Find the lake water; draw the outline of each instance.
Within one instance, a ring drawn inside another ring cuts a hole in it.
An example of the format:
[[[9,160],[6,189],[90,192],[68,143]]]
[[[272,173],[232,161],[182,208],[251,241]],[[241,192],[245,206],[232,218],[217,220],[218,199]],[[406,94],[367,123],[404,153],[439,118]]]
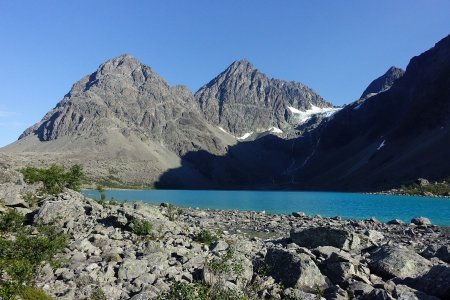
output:
[[[112,197],[119,201],[141,201],[154,204],[165,202],[182,207],[236,210],[265,211],[269,213],[279,213],[288,214],[295,211],[301,211],[309,215],[320,215],[326,217],[340,216],[349,219],[366,219],[374,216],[379,220],[385,222],[395,218],[408,222],[415,216],[424,216],[429,218],[433,224],[450,226],[450,198],[436,198],[409,196],[374,195],[351,193],[321,192],[296,192],[274,191],[202,191],[180,190],[109,190],[105,193],[108,199]],[[85,190],[84,195],[98,197],[98,191]]]

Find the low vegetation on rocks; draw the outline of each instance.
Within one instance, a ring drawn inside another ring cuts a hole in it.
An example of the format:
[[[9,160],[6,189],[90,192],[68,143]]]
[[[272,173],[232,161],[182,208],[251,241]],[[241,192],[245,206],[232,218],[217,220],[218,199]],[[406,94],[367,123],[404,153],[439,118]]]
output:
[[[434,196],[450,196],[450,182],[449,180],[438,182],[431,183],[423,179],[415,183],[401,187],[401,192],[408,195],[413,195]]]

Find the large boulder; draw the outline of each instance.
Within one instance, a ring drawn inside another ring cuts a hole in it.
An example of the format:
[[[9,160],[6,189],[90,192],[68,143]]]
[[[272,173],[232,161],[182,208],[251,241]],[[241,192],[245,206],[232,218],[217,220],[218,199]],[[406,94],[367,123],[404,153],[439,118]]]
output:
[[[133,258],[128,258],[123,261],[118,270],[118,278],[124,280],[126,280],[130,281],[146,273],[147,271],[147,261],[143,260],[131,259]]]
[[[395,286],[394,295],[399,300],[439,300],[439,298],[432,296],[428,295],[424,293],[411,288],[405,285],[400,284]]]
[[[28,208],[29,206],[24,199],[23,200],[22,194],[26,192],[26,188],[23,186],[10,183],[8,183],[0,185],[0,198],[5,206],[10,207],[17,207]]]
[[[51,196],[43,201],[44,203],[39,209],[34,217],[34,222],[45,224],[53,223],[62,225],[70,220],[76,220],[85,215],[90,208],[86,207],[81,194],[74,192],[65,192],[67,193],[57,196]]]
[[[265,263],[267,266],[269,275],[273,277],[276,280],[280,282],[286,287],[295,287],[307,292],[315,292],[318,288],[323,289],[329,287],[329,280],[323,275],[321,273],[319,269],[309,255],[301,253],[297,254],[296,252],[277,248],[269,248],[265,258]]]
[[[369,265],[372,271],[373,272],[385,278],[390,278],[397,277],[401,278],[412,277],[416,277],[425,273],[431,268],[431,262],[413,251],[408,249],[389,246],[383,246],[378,248],[373,252],[371,254],[370,259],[371,261]]]
[[[438,265],[432,267],[429,271],[416,278],[407,278],[403,280],[397,279],[395,283],[404,284],[415,289],[423,292],[429,295],[433,295],[442,299],[450,299],[450,266]]]
[[[432,224],[430,220],[428,218],[424,217],[416,217],[411,220],[411,223],[420,226],[427,226]]]
[[[292,241],[302,247],[315,248],[321,246],[332,246],[340,249],[347,250],[351,250],[361,248],[363,245],[362,240],[360,235],[351,232],[347,230],[330,228],[328,227],[317,227],[315,228],[299,229],[295,229],[291,230],[290,235]]]
[[[421,254],[421,255],[427,258],[437,257],[439,259],[448,263],[450,263],[450,245],[443,245],[439,247],[440,246],[434,245],[429,245]]]

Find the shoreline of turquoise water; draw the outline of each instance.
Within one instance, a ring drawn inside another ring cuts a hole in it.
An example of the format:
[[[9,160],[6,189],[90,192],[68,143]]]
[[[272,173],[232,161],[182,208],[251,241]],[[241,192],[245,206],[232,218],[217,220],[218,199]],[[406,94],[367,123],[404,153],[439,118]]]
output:
[[[233,191],[189,190],[125,190],[110,190],[104,191],[108,200],[112,197],[119,201],[141,201],[157,205],[163,202],[171,203],[177,206],[206,209],[237,210],[250,211],[264,211],[277,214],[289,214],[295,211],[301,211],[309,215],[320,215],[324,217],[330,217],[339,216],[345,219],[367,219],[374,216],[381,221],[386,222],[392,219],[400,219],[408,224],[413,217],[422,216],[429,218],[433,224],[444,226],[450,226],[450,200],[446,198],[416,196],[394,195],[365,194],[338,192],[315,192],[273,191]],[[92,197],[98,197],[98,192],[94,190],[82,190],[83,194]]]

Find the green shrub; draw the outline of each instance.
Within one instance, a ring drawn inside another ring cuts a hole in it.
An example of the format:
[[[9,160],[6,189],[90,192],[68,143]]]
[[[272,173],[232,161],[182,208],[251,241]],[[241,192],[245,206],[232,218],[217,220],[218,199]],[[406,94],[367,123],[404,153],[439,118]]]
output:
[[[444,182],[442,183],[431,183],[427,185],[412,184],[407,186],[402,186],[401,188],[402,192],[403,192],[410,195],[423,195],[426,193],[430,193],[434,195],[441,196],[446,196],[450,194],[450,186],[448,183]]]
[[[17,228],[16,232],[15,239],[0,238],[0,273],[7,274],[9,278],[7,282],[0,282],[0,296],[4,299],[14,299],[14,295],[20,295],[24,293],[32,296],[34,292],[36,297],[31,296],[25,299],[47,299],[37,297],[42,294],[37,289],[31,288],[27,290],[26,287],[31,285],[42,263],[46,261],[50,263],[54,261],[53,257],[67,246],[67,237],[55,227],[49,226],[40,226],[36,227],[37,231],[31,234],[31,230],[23,226],[21,228]]]
[[[60,166],[54,164],[47,168],[43,168],[29,167],[21,169],[20,172],[23,174],[25,182],[31,184],[39,182],[42,182],[43,186],[42,191],[47,194],[55,195],[61,193],[64,188],[68,188],[79,191],[82,183],[85,178],[82,167],[79,165],[75,165],[70,168],[67,173],[64,168]]]
[[[174,221],[175,220],[177,216],[181,215],[183,212],[184,211],[180,208],[176,208],[173,204],[168,204],[167,209],[167,214],[168,218],[170,221]]]
[[[0,216],[0,232],[15,232],[22,228],[25,221],[25,217],[18,213],[14,210],[13,209],[9,209],[8,211]]]
[[[209,246],[210,245],[215,241],[217,240],[217,237],[214,235],[209,231],[205,229],[203,229],[200,233],[195,236],[194,236],[193,240],[200,243],[203,243]]]
[[[217,257],[208,262],[206,266],[210,272],[218,277],[225,276],[229,274],[234,274],[237,278],[241,277],[244,270],[243,268],[242,261],[236,257],[233,250],[228,250],[225,255]]]
[[[132,232],[138,235],[150,235],[152,231],[153,227],[153,224],[146,220],[141,220],[136,218],[134,219],[133,220],[131,226]]]

